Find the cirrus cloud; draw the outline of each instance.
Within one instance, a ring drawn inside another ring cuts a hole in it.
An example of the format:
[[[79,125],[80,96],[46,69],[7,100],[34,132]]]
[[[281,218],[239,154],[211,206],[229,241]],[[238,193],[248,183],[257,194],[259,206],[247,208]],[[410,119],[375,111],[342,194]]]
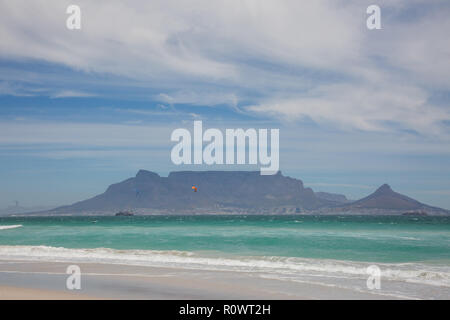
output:
[[[284,0],[280,1],[236,0],[225,1],[188,0],[181,7],[177,1],[130,2],[125,5],[122,1],[77,1],[82,11],[82,30],[70,31],[65,27],[66,9],[70,1],[17,0],[0,2],[0,59],[20,61],[40,61],[65,66],[94,78],[99,74],[117,77],[125,88],[137,88],[145,93],[151,87],[150,99],[171,104],[186,104],[207,106],[230,105],[235,111],[293,119],[307,117],[322,125],[370,131],[397,130],[412,130],[422,134],[448,135],[449,100],[436,102],[435,95],[450,92],[450,44],[448,38],[450,6],[446,0],[378,0],[382,10],[382,30],[367,30],[365,23],[368,1],[338,1],[330,0],[302,1]],[[40,77],[40,71],[29,71],[20,79],[3,74],[0,79],[9,82],[4,94],[19,86],[22,95],[28,94],[25,83],[31,79],[41,86],[50,88],[59,81],[56,75],[50,82]],[[58,91],[41,89],[40,94],[61,98],[85,95],[86,90],[78,89],[72,81]],[[95,84],[89,88],[89,95],[105,95],[104,89],[97,93]]]

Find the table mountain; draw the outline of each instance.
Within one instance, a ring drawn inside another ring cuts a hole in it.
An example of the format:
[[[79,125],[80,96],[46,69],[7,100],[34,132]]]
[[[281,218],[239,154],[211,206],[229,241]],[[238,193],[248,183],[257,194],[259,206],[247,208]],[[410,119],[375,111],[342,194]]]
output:
[[[188,171],[172,172],[166,177],[162,177],[152,171],[140,170],[135,177],[126,180],[108,187],[104,193],[87,200],[51,210],[55,213],[74,213],[112,211],[144,208],[155,209],[159,212],[170,211],[176,211],[182,213],[195,212],[201,209],[219,211],[224,208],[247,211],[285,207],[289,210],[298,213],[328,205],[327,201],[319,199],[310,188],[305,188],[301,180],[283,176],[280,171],[274,175],[265,176],[256,171]],[[193,193],[192,186],[196,186],[198,191]]]
[[[429,206],[394,191],[386,184],[377,189],[374,193],[358,201],[350,202],[343,195],[324,193],[314,193],[312,189],[305,188],[301,180],[283,176],[280,171],[274,175],[268,176],[260,175],[259,171],[187,171],[172,172],[166,177],[162,177],[152,171],[140,170],[136,176],[109,186],[105,192],[92,198],[48,211],[36,214],[108,214],[129,210],[143,214],[191,214],[214,213],[269,214],[293,214],[297,213],[318,214],[340,214],[344,213],[365,214],[402,214],[406,212],[420,211],[429,214],[448,214],[449,211]]]

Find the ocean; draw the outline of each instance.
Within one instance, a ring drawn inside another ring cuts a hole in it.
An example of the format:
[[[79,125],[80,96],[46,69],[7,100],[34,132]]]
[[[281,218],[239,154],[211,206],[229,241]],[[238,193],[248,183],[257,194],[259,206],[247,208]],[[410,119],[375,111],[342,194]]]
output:
[[[381,271],[381,291],[388,296],[404,298],[427,298],[450,299],[450,217],[361,216],[232,216],[136,216],[126,217],[100,216],[68,217],[0,217],[0,259],[17,259],[74,262],[93,262],[243,272],[248,272],[261,277],[350,288],[354,290],[370,290],[366,284],[369,266],[376,265]]]

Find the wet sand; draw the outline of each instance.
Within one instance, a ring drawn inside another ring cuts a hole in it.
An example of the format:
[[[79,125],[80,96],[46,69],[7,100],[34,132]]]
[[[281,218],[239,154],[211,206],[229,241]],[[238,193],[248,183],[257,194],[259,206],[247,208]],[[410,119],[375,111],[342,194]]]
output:
[[[378,293],[365,293],[336,287],[263,278],[258,274],[250,272],[209,271],[174,268],[166,268],[93,263],[77,263],[81,270],[81,290],[67,290],[66,281],[69,275],[65,272],[70,263],[30,261],[0,260],[0,299],[195,299],[325,299],[393,299]]]
[[[91,300],[96,298],[85,295],[79,294],[73,294],[65,292],[39,289],[22,288],[5,286],[0,286],[0,300]]]

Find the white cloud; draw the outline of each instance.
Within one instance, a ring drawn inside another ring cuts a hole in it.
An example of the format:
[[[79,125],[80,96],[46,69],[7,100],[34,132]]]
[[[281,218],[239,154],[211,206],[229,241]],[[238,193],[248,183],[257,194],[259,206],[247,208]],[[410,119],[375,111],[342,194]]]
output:
[[[33,95],[22,87],[9,82],[4,81],[0,81],[0,95],[4,95],[21,96],[31,96]]]
[[[0,122],[0,145],[8,146],[21,145],[53,145],[58,144],[64,147],[78,146],[91,147],[140,147],[167,148],[170,144],[170,136],[171,130],[169,125],[142,125],[120,124],[61,122],[37,122],[22,121],[18,122]]]
[[[283,116],[291,121],[297,118],[309,117],[317,123],[334,124],[345,130],[357,129],[367,131],[389,131],[394,126],[419,132],[425,134],[441,135],[444,129],[440,123],[445,120],[450,120],[450,110],[439,108],[427,103],[427,92],[417,87],[388,84],[373,84],[372,86],[341,84],[317,87],[304,95],[287,99],[277,98],[259,105],[247,106],[248,110],[266,114],[270,113]]]
[[[286,1],[232,0],[228,1],[190,0],[180,5],[178,1],[152,1],[125,3],[117,0],[103,1],[78,0],[82,13],[82,30],[70,31],[65,27],[66,9],[71,1],[1,1],[0,38],[0,57],[11,59],[35,59],[62,64],[87,73],[104,73],[127,77],[135,85],[155,88],[162,93],[155,98],[167,104],[182,103],[213,106],[225,103],[235,108],[243,101],[255,101],[248,106],[248,111],[294,119],[308,117],[319,123],[344,128],[374,131],[404,129],[417,131],[423,134],[447,134],[449,129],[439,124],[444,120],[449,120],[449,106],[437,106],[431,102],[434,89],[450,91],[450,65],[448,61],[450,46],[448,38],[450,6],[446,0],[381,0],[377,3],[382,7],[382,30],[368,31],[365,25],[366,7],[372,2],[359,0],[347,1],[324,0],[308,1]],[[79,96],[84,93],[71,89],[57,93],[49,92],[55,96]],[[428,4],[430,9],[418,10]],[[396,121],[395,127],[386,123]]]
[[[163,102],[171,105],[178,104],[189,104],[201,106],[214,106],[224,104],[236,107],[238,102],[238,98],[235,93],[231,92],[227,93],[221,92],[198,92],[190,90],[181,90],[175,92],[172,94],[168,94],[162,93],[156,96],[155,95],[155,100]]]
[[[62,90],[62,91],[55,93],[50,96],[53,98],[67,98],[80,97],[78,98],[87,97],[91,97],[95,96],[95,94],[74,90]]]
[[[117,112],[135,114],[141,116],[163,116],[174,117],[174,116],[186,118],[200,118],[200,115],[192,112],[181,112],[174,109],[170,109],[162,107],[160,107],[159,110],[136,109],[130,108],[116,108],[115,111]]]

